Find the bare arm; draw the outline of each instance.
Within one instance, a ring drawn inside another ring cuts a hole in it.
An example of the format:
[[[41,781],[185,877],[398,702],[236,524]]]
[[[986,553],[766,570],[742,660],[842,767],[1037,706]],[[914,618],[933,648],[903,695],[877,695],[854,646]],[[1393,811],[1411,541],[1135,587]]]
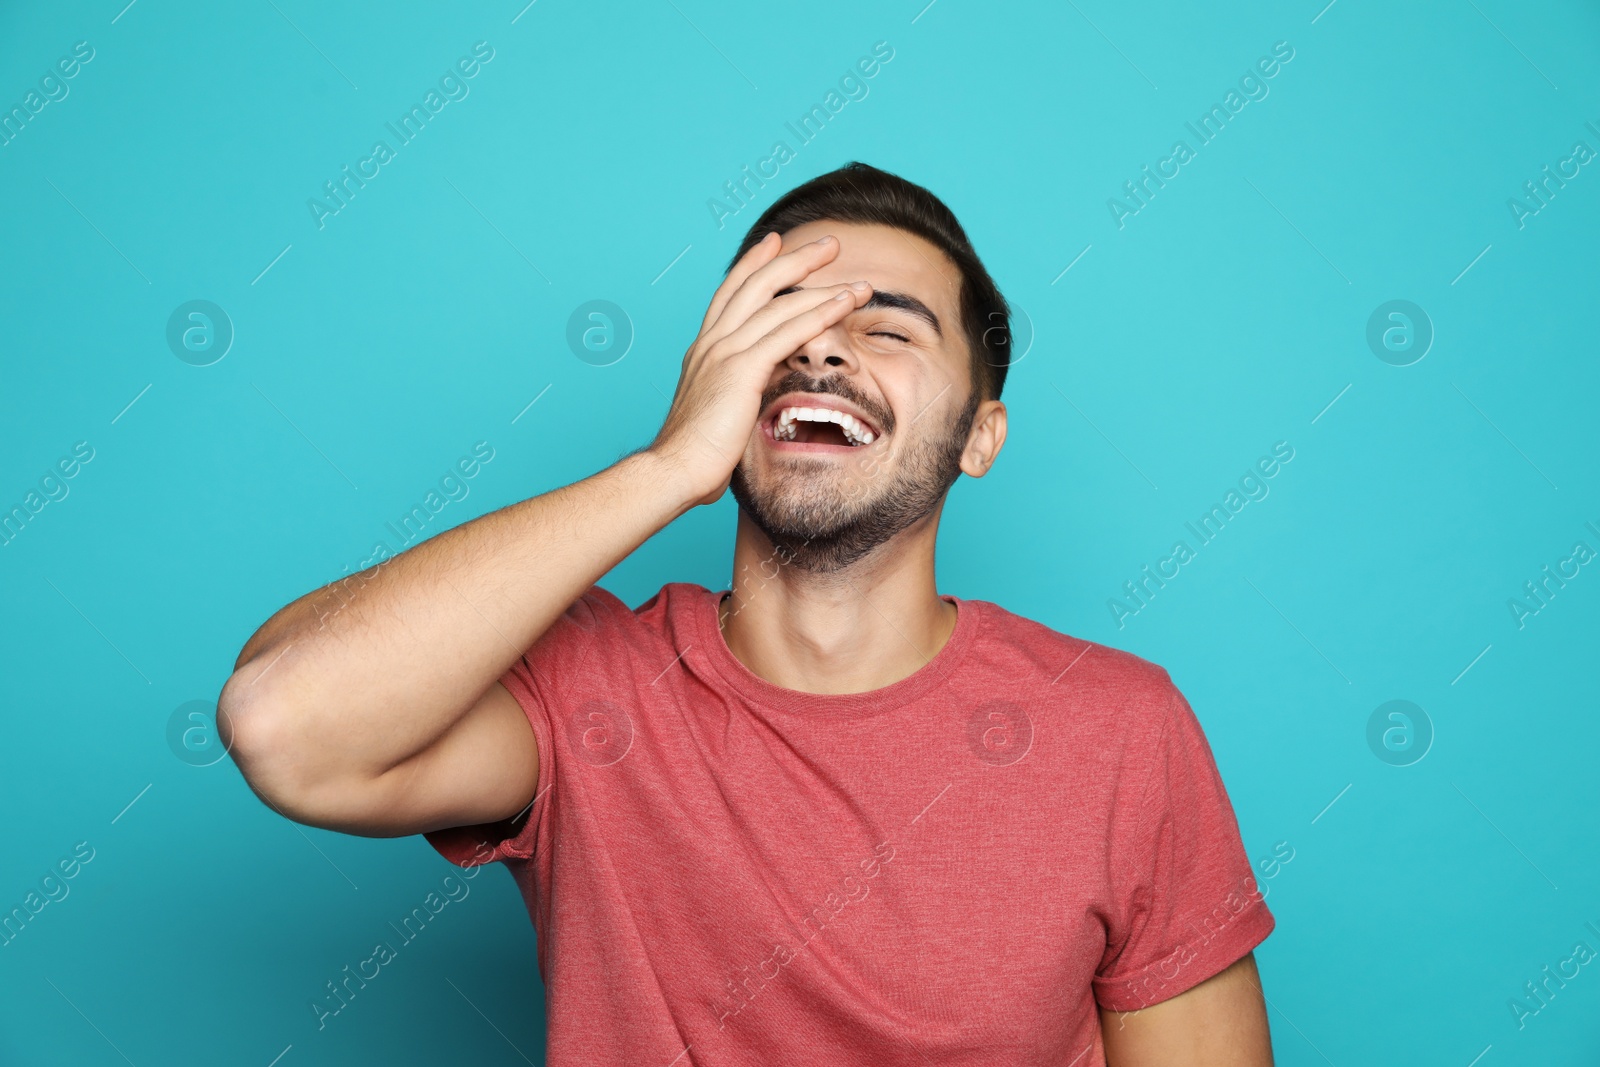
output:
[[[510,818],[532,797],[537,781],[537,756],[526,717],[497,680],[560,614],[614,564],[692,504],[652,453],[640,452],[580,482],[498,510],[433,537],[353,577],[303,596],[277,612],[246,643],[219,702],[219,730],[252,787],[289,818],[373,837]],[[452,779],[471,787],[452,790]]]
[[[685,362],[668,417],[651,445],[589,478],[464,523],[354,576],[299,598],[273,615],[243,648],[219,699],[218,731],[254,792],[296,821],[368,836],[397,836],[509,818],[527,806],[538,790],[538,753],[527,717],[497,679],[598,578],[686,509],[719,499],[754,430],[761,393],[778,363],[868,299],[871,290],[836,285],[778,295],[837,254],[837,243],[808,245],[779,257],[775,237],[749,251],[717,290]]]
[[[1100,1011],[1108,1067],[1272,1067],[1273,1062],[1264,997],[1253,953],[1248,953],[1220,973],[1176,996],[1136,1012]]]

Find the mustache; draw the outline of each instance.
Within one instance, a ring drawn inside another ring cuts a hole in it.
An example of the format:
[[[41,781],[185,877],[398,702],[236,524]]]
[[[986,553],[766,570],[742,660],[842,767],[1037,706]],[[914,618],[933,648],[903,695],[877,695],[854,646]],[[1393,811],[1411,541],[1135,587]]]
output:
[[[782,395],[792,392],[808,392],[823,395],[835,395],[859,407],[885,435],[893,433],[895,420],[892,411],[870,399],[863,393],[843,374],[835,374],[818,378],[799,370],[791,370],[765,391],[761,399],[760,410],[764,410]]]

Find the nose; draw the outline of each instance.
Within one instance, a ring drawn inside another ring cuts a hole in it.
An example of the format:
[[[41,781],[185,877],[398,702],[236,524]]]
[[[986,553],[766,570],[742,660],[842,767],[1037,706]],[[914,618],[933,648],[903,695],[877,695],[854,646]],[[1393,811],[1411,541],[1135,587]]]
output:
[[[859,359],[851,349],[847,332],[841,323],[832,327],[805,343],[786,359],[785,366],[791,370],[799,370],[817,377],[836,369],[853,374],[859,370]]]

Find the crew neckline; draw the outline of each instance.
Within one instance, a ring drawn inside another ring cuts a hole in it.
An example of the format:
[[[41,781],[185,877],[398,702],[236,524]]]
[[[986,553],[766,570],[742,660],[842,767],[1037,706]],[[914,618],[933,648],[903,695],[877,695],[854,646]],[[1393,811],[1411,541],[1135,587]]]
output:
[[[864,719],[891,711],[923,696],[951,675],[976,640],[981,624],[980,602],[940,593],[940,598],[958,608],[955,628],[938,652],[924,665],[905,678],[875,690],[844,694],[818,694],[781,687],[755,674],[734,655],[727,644],[718,621],[720,602],[730,589],[712,591],[699,586],[693,610],[697,645],[705,651],[707,661],[724,682],[741,696],[763,707],[816,719]]]

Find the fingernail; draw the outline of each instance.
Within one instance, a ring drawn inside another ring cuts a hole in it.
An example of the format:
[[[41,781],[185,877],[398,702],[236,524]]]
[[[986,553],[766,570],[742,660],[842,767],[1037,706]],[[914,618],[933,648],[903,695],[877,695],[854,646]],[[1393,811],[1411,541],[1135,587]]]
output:
[[[817,240],[815,243],[820,246],[824,246],[832,242],[835,239],[830,235],[825,235]]]
[[[847,292],[841,292],[834,297],[833,299],[837,301],[846,301],[852,299],[852,294]]]
[[[857,291],[865,291],[870,288],[869,284],[864,281],[854,281],[856,282],[849,283],[851,288]]]

